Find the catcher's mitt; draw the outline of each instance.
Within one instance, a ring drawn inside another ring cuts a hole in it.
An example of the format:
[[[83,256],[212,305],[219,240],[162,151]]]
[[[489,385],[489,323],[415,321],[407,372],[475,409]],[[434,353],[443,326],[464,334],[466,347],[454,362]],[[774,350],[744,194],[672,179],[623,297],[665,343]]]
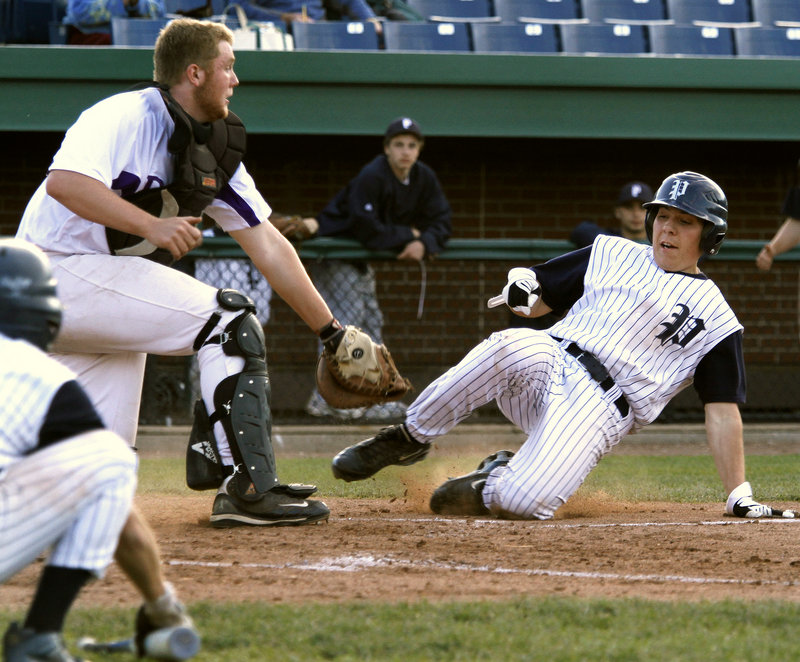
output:
[[[272,223],[283,235],[289,239],[298,240],[308,239],[314,236],[317,232],[319,225],[315,218],[304,218],[298,215],[291,216],[280,214],[272,214],[269,219]]]
[[[348,325],[335,352],[325,347],[317,365],[316,380],[319,393],[334,408],[353,408],[372,405],[400,399],[412,390],[411,381],[401,376],[388,349],[384,345],[375,343],[370,336],[354,326]]]

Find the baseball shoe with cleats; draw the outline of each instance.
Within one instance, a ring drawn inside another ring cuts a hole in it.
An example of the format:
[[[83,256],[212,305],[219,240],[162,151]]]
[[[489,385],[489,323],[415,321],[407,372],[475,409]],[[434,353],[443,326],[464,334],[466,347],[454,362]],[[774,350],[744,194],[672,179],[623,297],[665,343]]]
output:
[[[10,624],[3,638],[3,662],[84,662],[82,658],[73,657],[65,647],[62,635],[56,632],[38,633],[31,629],[20,628],[17,622]]]
[[[279,485],[253,499],[240,497],[228,491],[226,482],[215,497],[210,518],[211,525],[216,528],[229,528],[239,526],[295,526],[309,524],[327,520],[330,512],[324,502],[305,498],[309,493],[308,486],[298,485],[296,490],[293,485]]]
[[[403,423],[382,428],[375,436],[340,451],[333,459],[332,470],[335,477],[349,482],[368,478],[389,465],[407,466],[420,461],[428,454],[431,445],[420,443],[411,436]]]
[[[430,501],[430,509],[436,514],[447,515],[480,516],[490,515],[489,511],[484,504],[482,495],[486,480],[493,469],[497,467],[506,465],[515,453],[504,450],[495,453],[484,459],[475,471],[459,477],[449,479],[435,490]]]

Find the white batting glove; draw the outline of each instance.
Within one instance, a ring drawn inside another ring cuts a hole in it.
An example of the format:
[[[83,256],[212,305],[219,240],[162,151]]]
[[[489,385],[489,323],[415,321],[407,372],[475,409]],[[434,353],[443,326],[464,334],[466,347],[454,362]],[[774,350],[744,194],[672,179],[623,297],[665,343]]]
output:
[[[508,281],[502,291],[503,301],[514,311],[529,316],[541,293],[541,288],[533,271],[527,268],[515,267],[508,272]]]
[[[766,505],[761,504],[755,501],[752,496],[752,489],[749,482],[744,482],[732,491],[728,497],[726,504],[726,513],[737,517],[748,518],[767,518],[772,517],[792,519],[796,517],[794,511],[776,509]]]

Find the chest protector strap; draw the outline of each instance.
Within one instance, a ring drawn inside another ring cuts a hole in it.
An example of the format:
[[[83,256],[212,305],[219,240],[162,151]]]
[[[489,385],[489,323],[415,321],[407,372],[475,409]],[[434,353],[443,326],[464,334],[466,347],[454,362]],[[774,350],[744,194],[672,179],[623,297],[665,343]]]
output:
[[[123,198],[157,217],[184,216],[200,216],[205,208],[211,203],[222,188],[232,177],[242,160],[246,151],[246,130],[241,120],[232,111],[224,118],[207,125],[200,124],[190,117],[166,90],[159,88],[167,108],[175,124],[175,129],[168,142],[168,150],[174,157],[174,174],[172,183],[165,187],[143,190]],[[137,255],[168,265],[173,261],[170,252],[160,249],[141,237],[107,228],[107,239],[112,253],[116,255]]]

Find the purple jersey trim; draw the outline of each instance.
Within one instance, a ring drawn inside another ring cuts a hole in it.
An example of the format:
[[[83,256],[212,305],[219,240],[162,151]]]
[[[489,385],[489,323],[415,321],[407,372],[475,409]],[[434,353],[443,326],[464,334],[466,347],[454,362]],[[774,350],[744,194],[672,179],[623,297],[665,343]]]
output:
[[[246,221],[249,226],[253,227],[262,223],[253,210],[240,195],[238,195],[228,183],[224,185],[216,197],[229,205]]]

